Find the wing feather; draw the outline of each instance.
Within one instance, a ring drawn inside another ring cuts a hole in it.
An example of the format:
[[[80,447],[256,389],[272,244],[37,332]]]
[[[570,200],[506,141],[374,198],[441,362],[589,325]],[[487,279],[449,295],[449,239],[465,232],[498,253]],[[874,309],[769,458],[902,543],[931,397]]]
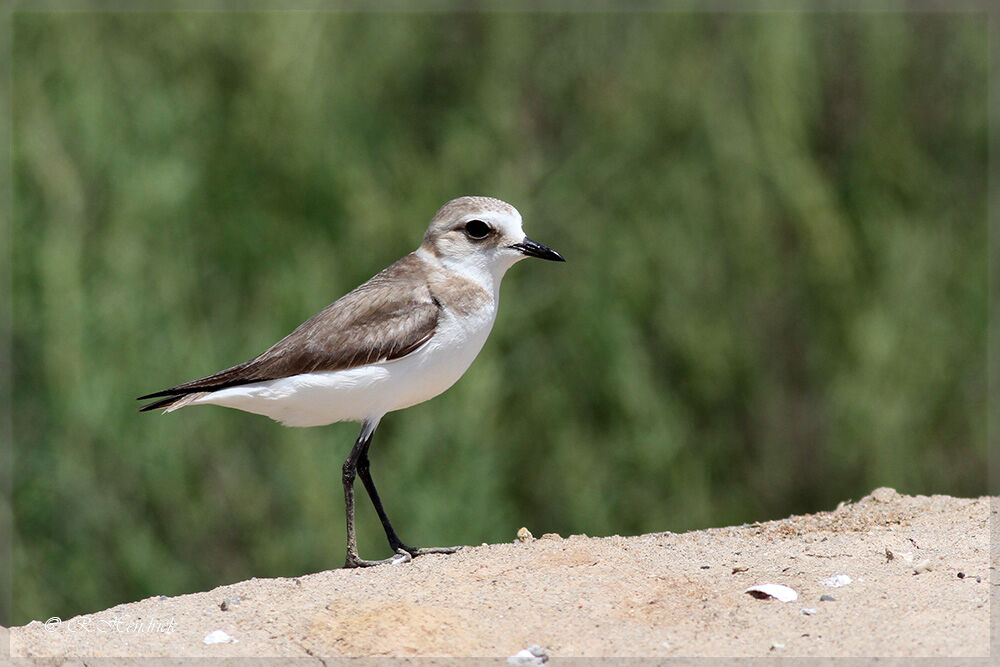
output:
[[[214,391],[227,387],[282,378],[304,373],[341,370],[400,358],[413,352],[429,340],[435,331],[439,315],[439,303],[432,294],[427,279],[427,266],[419,256],[411,253],[304,322],[286,337],[255,358],[212,375],[187,382],[165,390],[142,396],[140,400],[163,397],[177,397],[196,392]],[[166,407],[171,401],[160,400],[146,406],[142,410]]]

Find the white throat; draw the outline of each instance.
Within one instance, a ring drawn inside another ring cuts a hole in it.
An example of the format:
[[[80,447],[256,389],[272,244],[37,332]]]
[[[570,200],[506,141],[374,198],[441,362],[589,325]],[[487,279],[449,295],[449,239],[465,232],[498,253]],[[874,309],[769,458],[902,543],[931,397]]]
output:
[[[500,285],[503,277],[509,268],[525,256],[498,250],[453,257],[445,256],[436,256],[422,247],[415,252],[422,258],[474,282],[493,295],[494,300],[498,299]]]

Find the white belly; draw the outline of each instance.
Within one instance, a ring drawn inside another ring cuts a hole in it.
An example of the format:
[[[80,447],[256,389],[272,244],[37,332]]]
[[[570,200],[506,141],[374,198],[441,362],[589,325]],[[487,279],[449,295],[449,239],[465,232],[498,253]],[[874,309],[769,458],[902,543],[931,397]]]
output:
[[[495,319],[496,300],[476,314],[459,318],[449,311],[443,310],[435,332],[430,340],[417,350],[403,358],[346,370],[308,373],[275,380],[233,387],[209,393],[192,395],[192,399],[176,406],[206,404],[225,406],[267,416],[289,426],[317,426],[342,421],[376,420],[386,413],[420,403],[440,394],[454,384],[469,367],[485,343]]]

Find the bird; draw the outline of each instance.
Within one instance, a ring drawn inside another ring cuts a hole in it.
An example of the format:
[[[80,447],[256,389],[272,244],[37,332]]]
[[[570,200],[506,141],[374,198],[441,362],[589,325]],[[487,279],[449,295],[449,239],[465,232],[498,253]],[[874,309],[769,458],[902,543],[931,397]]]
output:
[[[429,400],[447,390],[465,373],[482,348],[496,320],[501,279],[515,263],[528,257],[565,262],[558,252],[526,237],[523,231],[521,214],[509,203],[487,196],[463,196],[447,202],[433,215],[420,246],[302,323],[285,337],[254,358],[210,375],[139,397],[151,401],[139,411],[162,410],[167,413],[192,405],[219,405],[265,416],[291,427],[313,427],[344,421],[361,422],[361,430],[342,468],[347,530],[346,568],[407,562],[420,555],[453,553],[462,547],[411,548],[395,532],[371,478],[369,452],[375,431],[385,414]],[[354,511],[354,482],[359,476],[382,524],[393,555],[383,560],[365,560],[358,555]]]

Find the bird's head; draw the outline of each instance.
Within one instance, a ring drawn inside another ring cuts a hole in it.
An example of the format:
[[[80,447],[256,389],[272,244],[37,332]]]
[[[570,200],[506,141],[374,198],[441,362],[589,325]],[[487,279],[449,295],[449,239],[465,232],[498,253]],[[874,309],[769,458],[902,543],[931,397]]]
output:
[[[496,283],[514,263],[529,256],[554,261],[565,261],[559,253],[526,237],[522,229],[521,214],[510,204],[494,198],[478,196],[466,196],[449,201],[435,213],[420,248],[436,258],[448,268],[465,275],[487,272]]]

